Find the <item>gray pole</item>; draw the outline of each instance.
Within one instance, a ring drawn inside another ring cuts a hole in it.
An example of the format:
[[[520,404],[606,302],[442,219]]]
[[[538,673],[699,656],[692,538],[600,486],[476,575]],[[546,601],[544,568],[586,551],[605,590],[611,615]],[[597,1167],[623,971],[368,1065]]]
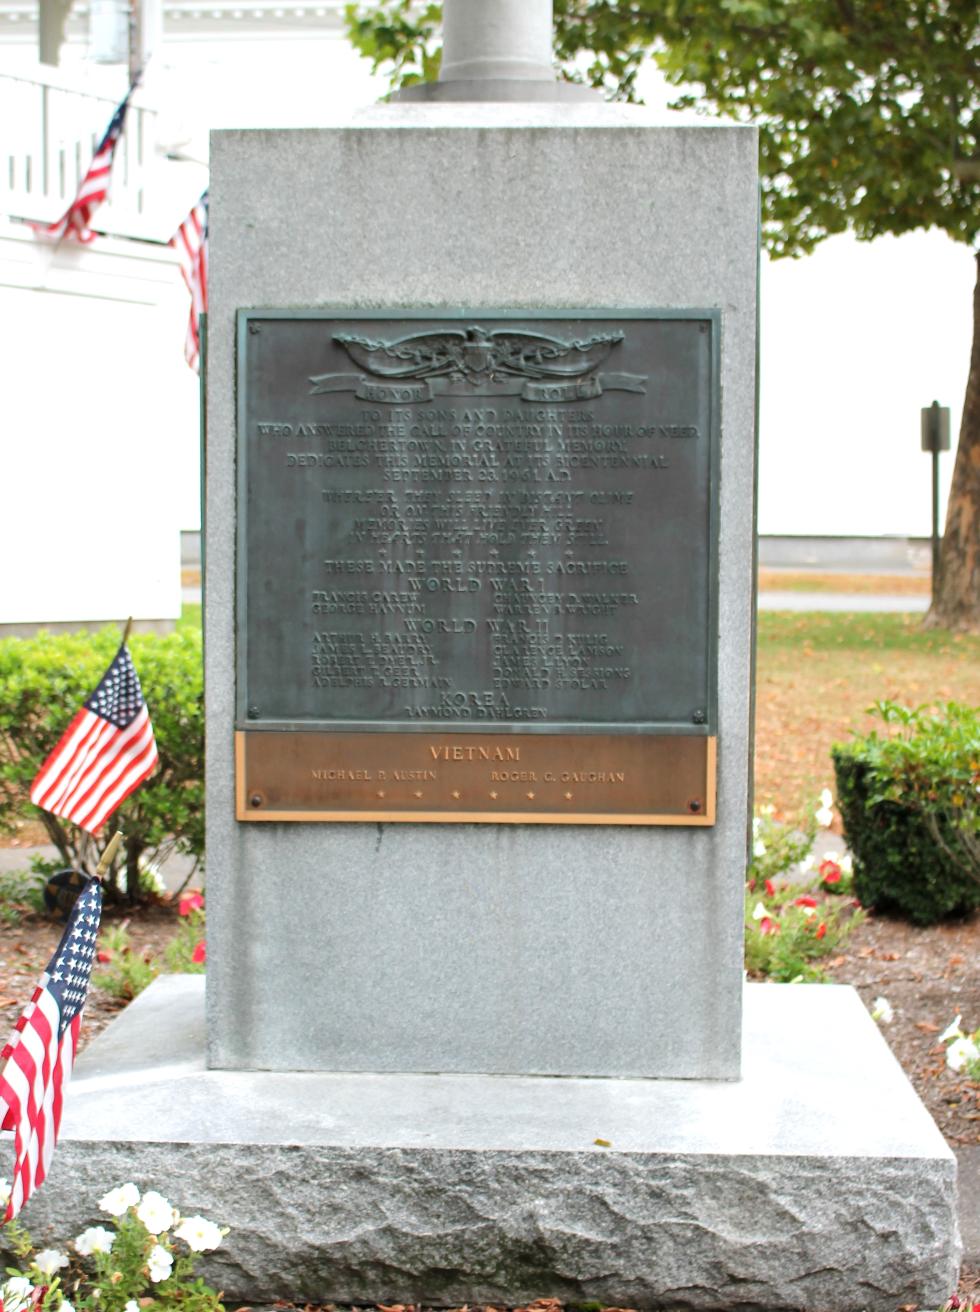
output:
[[[940,501],[939,478],[939,451],[938,447],[931,452],[932,470],[932,576],[931,587],[933,604],[938,596],[939,584],[941,544],[940,537]]]
[[[932,475],[932,598],[935,603],[939,587],[940,563],[940,504],[939,481],[939,452],[950,449],[950,415],[948,407],[941,407],[937,401],[933,401],[932,405],[921,410],[921,444],[923,450],[931,453]]]
[[[589,87],[558,80],[553,65],[553,0],[443,0],[443,52],[439,81],[408,86],[393,94],[393,100],[549,102],[558,101],[596,101],[597,93]]]
[[[443,54],[440,79],[448,82],[481,79],[553,80],[552,54],[553,0],[445,0],[443,22]]]

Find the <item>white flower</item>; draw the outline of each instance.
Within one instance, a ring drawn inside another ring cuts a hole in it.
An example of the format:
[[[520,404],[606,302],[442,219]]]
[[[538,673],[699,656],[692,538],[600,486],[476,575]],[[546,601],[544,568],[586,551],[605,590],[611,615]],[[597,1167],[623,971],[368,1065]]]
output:
[[[151,1250],[148,1256],[148,1268],[151,1281],[157,1283],[167,1279],[171,1274],[173,1263],[173,1255],[157,1243]]]
[[[833,797],[832,792],[827,788],[825,788],[821,791],[819,799],[822,808],[831,808],[833,804]]]
[[[939,1037],[939,1042],[945,1043],[957,1038],[961,1038],[965,1037],[960,1027],[962,1015],[958,1013],[954,1020]]]
[[[807,873],[815,867],[816,863],[812,850],[799,864],[799,869],[801,873]]]
[[[57,1312],[76,1312],[74,1307],[68,1300],[63,1300],[59,1305]]]
[[[839,863],[842,873],[849,875],[853,873],[853,860],[850,852],[845,852],[840,859]]]
[[[141,855],[138,862],[140,883],[145,890],[161,895],[166,891],[166,886],[158,866],[154,861],[145,858]]]
[[[209,1251],[218,1247],[222,1238],[222,1230],[216,1225],[200,1216],[191,1216],[181,1220],[179,1227],[174,1232],[176,1237],[184,1240],[193,1251],[198,1252]]]
[[[752,822],[752,828],[753,836],[757,836],[761,827],[761,820],[759,816],[754,816]]]
[[[817,915],[816,908],[805,904],[799,907],[799,908],[807,918]]]
[[[879,996],[873,1001],[871,1012],[872,1019],[889,1025],[894,1020],[894,1011],[891,1005],[884,996]]]
[[[46,1249],[37,1253],[34,1259],[34,1263],[46,1277],[51,1278],[60,1269],[69,1265],[69,1259],[67,1254],[58,1250]]]
[[[833,797],[829,789],[824,788],[821,792],[820,797],[820,805],[814,814],[818,825],[823,828],[829,827],[832,822],[833,816]]]
[[[110,1253],[116,1236],[102,1226],[88,1228],[75,1238],[74,1245],[77,1252],[83,1256],[88,1256],[94,1253]]]
[[[752,915],[753,920],[759,921],[769,914],[763,902],[759,901],[753,910]]]
[[[19,1312],[29,1306],[35,1289],[33,1282],[25,1276],[15,1276],[8,1279],[0,1289],[0,1296],[2,1300],[5,1312]]]
[[[762,839],[756,839],[753,846],[753,855],[758,858],[765,856],[767,851],[766,844]]]
[[[0,1178],[0,1203],[7,1203],[10,1197],[11,1189],[10,1183],[4,1178]]]
[[[151,1234],[158,1235],[168,1230],[177,1218],[177,1214],[168,1201],[155,1191],[147,1191],[136,1210],[137,1217]]]
[[[140,1312],[140,1308],[138,1302],[135,1300],[131,1299],[127,1301],[124,1307],[124,1312]]]
[[[99,1204],[100,1209],[115,1217],[119,1217],[125,1214],[129,1208],[137,1205],[140,1200],[140,1194],[135,1184],[129,1182],[116,1187],[106,1194]]]
[[[946,1056],[946,1062],[950,1069],[956,1072],[962,1071],[967,1064],[975,1061],[980,1060],[980,1049],[974,1041],[966,1036],[954,1040],[947,1049]]]

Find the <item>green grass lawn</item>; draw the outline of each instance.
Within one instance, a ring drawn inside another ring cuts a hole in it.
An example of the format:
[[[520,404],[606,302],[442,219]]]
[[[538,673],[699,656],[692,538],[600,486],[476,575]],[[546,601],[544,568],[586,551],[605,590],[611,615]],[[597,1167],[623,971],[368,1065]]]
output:
[[[822,787],[833,787],[830,746],[872,726],[866,710],[877,700],[889,699],[912,705],[954,700],[974,704],[980,701],[980,637],[923,629],[919,615],[903,614],[762,612],[758,625],[755,803],[772,803],[787,817],[806,811]]]

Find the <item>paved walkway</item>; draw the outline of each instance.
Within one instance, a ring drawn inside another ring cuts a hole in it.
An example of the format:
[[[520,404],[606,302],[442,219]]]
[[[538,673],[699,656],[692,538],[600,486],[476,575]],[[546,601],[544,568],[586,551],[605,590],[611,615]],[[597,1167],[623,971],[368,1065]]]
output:
[[[926,613],[930,603],[930,596],[922,594],[891,594],[816,592],[765,589],[758,592],[758,605],[760,610],[793,611],[870,612],[878,613],[893,612]]]
[[[0,874],[24,872],[29,873],[31,858],[36,856],[45,860],[60,861],[57,849],[52,845],[29,847],[0,847]],[[161,868],[161,874],[166,888],[172,892],[181,887],[193,867],[193,858],[175,853]]]

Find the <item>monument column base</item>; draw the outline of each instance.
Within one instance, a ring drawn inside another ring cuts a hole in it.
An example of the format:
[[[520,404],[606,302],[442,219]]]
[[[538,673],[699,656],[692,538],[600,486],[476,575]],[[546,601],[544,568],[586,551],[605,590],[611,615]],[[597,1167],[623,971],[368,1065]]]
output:
[[[508,1076],[231,1072],[204,1068],[204,980],[175,975],[157,980],[80,1058],[68,1099],[61,1142],[48,1182],[26,1207],[23,1219],[38,1241],[63,1240],[98,1218],[96,1202],[110,1187],[128,1180],[160,1190],[187,1214],[198,1212],[231,1229],[224,1245],[201,1266],[230,1302],[522,1303],[543,1296],[640,1308],[810,1308],[891,1312],[902,1303],[937,1307],[955,1286],[960,1254],[954,1158],[852,989],[846,987],[751,985],[745,989],[744,1077],[738,1082]]]

